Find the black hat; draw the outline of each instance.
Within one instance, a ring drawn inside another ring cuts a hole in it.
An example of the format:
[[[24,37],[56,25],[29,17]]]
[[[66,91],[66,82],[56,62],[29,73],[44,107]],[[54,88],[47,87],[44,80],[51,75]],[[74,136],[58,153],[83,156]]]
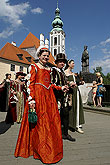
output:
[[[11,74],[9,73],[7,73],[5,74],[6,78],[7,79],[10,74],[11,77]]]
[[[6,73],[5,76],[11,75],[11,73]]]
[[[26,76],[28,74],[21,72],[17,72],[16,75],[16,79],[19,75],[23,76]]]
[[[57,63],[59,61],[64,61],[66,64],[67,60],[65,54],[61,53],[57,54],[56,57],[55,63]]]

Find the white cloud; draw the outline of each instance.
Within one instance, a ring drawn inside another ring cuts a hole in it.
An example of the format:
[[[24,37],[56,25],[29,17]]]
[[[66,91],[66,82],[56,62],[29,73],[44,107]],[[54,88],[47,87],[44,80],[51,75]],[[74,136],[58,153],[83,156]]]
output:
[[[110,55],[107,55],[102,58],[104,59],[108,59],[109,58],[110,60]],[[109,52],[109,54],[110,54],[110,53]]]
[[[9,28],[5,30],[3,30],[0,34],[0,38],[6,38],[10,36],[15,32]]]
[[[95,45],[93,46],[89,49],[93,49],[92,50],[96,48],[98,46]]]
[[[15,32],[15,28],[17,29],[21,24],[22,26],[22,21],[21,16],[22,16],[26,15],[27,11],[28,10],[30,6],[28,2],[24,3],[22,3],[15,5],[10,5],[9,1],[11,0],[0,0],[0,19],[1,19],[6,23],[7,23],[8,28],[7,28],[0,33],[0,37],[2,38],[6,38],[13,34],[14,30]],[[7,33],[9,34],[6,34]]]
[[[43,9],[42,9],[38,7],[39,8],[32,9],[31,12],[35,14],[37,13],[38,14],[42,14],[43,13]]]
[[[105,46],[106,46],[106,44],[110,43],[110,38],[107,39],[107,40],[100,42],[100,45]]]
[[[101,49],[104,54],[110,54],[110,48],[109,50],[106,48],[102,48],[104,49]]]
[[[7,22],[11,24],[11,26],[16,27],[17,25],[17,27],[22,24],[22,20],[21,20],[20,16],[24,16],[26,13],[29,7],[29,3],[22,3],[17,5],[13,5],[13,6],[9,4],[9,0],[0,0],[0,18]]]
[[[106,57],[102,57],[104,58],[99,60],[94,60],[92,63],[91,67],[92,69],[98,67],[102,67],[102,72],[106,73],[110,72],[110,56],[104,56]]]

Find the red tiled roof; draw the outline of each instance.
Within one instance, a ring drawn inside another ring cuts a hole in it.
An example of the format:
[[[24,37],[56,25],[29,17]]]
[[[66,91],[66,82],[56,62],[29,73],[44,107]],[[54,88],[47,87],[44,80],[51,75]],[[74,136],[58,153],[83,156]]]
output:
[[[30,32],[24,40],[19,47],[20,48],[27,48],[34,47],[34,45],[37,49],[40,45],[40,40]]]
[[[27,36],[19,47],[20,48],[27,48],[34,47],[35,45],[36,49],[40,46],[40,40],[30,32]],[[54,65],[56,64],[54,62],[55,60],[51,53],[50,52],[49,62]]]
[[[55,60],[51,53],[50,54],[49,59],[49,63],[53,64],[54,66],[55,64],[54,62]]]
[[[29,53],[15,46],[10,43],[6,43],[6,44],[0,51],[0,57],[5,59],[14,61],[26,64],[36,63],[32,60],[35,60]],[[23,54],[22,59],[21,61],[18,56],[16,55],[19,54]],[[27,57],[31,57],[31,62],[30,62],[25,58]]]

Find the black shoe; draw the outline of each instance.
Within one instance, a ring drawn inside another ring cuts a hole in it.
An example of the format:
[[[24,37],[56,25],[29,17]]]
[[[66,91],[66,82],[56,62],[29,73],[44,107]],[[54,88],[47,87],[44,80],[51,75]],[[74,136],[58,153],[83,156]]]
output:
[[[64,140],[75,141],[76,141],[76,139],[71,137],[69,134],[67,135],[62,135],[62,137]]]

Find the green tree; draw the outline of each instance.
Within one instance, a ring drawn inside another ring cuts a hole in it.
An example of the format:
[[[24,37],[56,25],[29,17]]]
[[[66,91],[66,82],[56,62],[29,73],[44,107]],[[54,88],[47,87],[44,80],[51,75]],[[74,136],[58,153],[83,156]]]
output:
[[[103,77],[103,83],[106,85],[110,85],[110,73],[107,73],[107,75],[104,75],[102,71],[102,67],[95,67],[97,68],[93,68],[94,72],[95,75],[97,72],[100,72],[102,77]]]
[[[106,85],[110,85],[110,73],[107,73],[107,74],[104,79],[104,84]]]
[[[102,71],[102,67],[97,67],[95,68],[97,69],[93,68],[94,72],[94,74],[98,72],[100,72],[102,77],[104,78],[105,76]]]

